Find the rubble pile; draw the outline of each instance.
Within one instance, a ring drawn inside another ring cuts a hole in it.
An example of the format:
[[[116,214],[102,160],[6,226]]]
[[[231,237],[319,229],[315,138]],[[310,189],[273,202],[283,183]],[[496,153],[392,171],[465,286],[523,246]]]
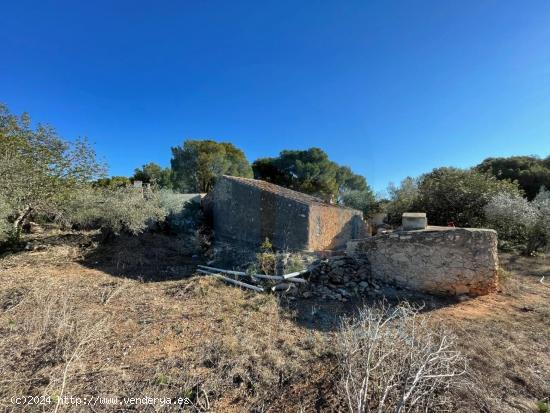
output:
[[[323,261],[313,270],[308,278],[310,282],[305,286],[306,290],[302,292],[302,296],[306,298],[317,296],[323,299],[329,299],[338,300],[345,302],[354,296],[366,295],[370,292],[379,292],[382,287],[381,283],[372,279],[369,263],[346,256],[341,256],[337,257],[332,257],[327,260]]]
[[[323,259],[315,259],[313,255],[293,254],[282,252],[275,254],[276,261],[273,275],[263,274],[251,270],[252,257],[238,256],[247,265],[235,265],[235,254],[243,251],[234,248],[223,249],[233,261],[232,265],[228,265],[227,260],[210,261],[207,266],[199,265],[198,272],[204,275],[215,275],[227,282],[259,292],[273,292],[284,295],[293,300],[299,297],[304,298],[319,298],[323,300],[336,300],[344,302],[356,297],[382,293],[387,285],[372,277],[370,264],[367,259],[361,259],[348,256],[334,256]],[[293,272],[288,271],[287,264],[290,259],[301,261],[304,269]],[[242,270],[229,270],[213,266],[224,261],[228,268],[242,268]],[[224,255],[218,253],[218,257]]]

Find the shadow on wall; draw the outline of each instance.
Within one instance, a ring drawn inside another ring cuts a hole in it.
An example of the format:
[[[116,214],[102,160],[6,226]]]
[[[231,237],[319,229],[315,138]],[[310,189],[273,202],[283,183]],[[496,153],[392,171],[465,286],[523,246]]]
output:
[[[358,239],[363,238],[367,235],[367,231],[366,224],[360,216],[355,216],[345,224],[341,230],[333,239],[329,247],[330,250],[341,251],[345,250],[347,242],[353,239]]]

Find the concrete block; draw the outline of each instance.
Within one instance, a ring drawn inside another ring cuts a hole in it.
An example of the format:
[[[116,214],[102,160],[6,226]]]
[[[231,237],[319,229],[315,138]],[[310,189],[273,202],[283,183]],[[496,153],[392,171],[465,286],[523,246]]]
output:
[[[413,213],[409,212],[407,213],[403,213],[402,218],[402,224],[403,230],[423,230],[427,228],[427,220],[426,213]]]

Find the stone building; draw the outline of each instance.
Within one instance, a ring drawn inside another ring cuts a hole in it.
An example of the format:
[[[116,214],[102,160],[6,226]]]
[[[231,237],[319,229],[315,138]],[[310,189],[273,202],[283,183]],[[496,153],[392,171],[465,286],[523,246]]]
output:
[[[214,188],[205,200],[205,206],[212,215],[216,240],[237,241],[254,246],[260,245],[267,237],[277,249],[315,251],[345,248],[346,241],[366,235],[361,211],[325,203],[321,199],[260,180],[228,176],[224,176],[219,179]]]

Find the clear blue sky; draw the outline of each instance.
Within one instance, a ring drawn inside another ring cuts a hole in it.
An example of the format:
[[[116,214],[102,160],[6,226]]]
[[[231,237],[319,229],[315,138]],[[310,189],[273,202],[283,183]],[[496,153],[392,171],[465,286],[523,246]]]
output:
[[[318,146],[327,151],[330,157],[364,175],[375,190],[383,190],[389,181],[398,182],[407,175],[415,176],[439,166],[472,166],[486,157],[519,154],[550,155],[550,0],[539,1],[246,1],[23,1],[2,1],[0,11],[0,100],[16,112],[28,111],[35,120],[50,123],[67,139],[86,135],[109,164],[112,175],[130,175],[134,168],[150,161],[169,165],[170,148],[188,137],[231,141],[244,150],[249,160],[277,154],[280,150]]]

